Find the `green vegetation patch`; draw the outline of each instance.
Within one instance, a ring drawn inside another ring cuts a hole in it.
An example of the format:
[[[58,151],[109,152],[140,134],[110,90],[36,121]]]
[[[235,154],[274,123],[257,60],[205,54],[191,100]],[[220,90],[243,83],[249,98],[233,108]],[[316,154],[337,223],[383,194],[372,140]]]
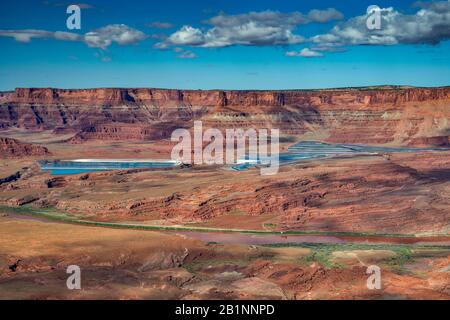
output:
[[[387,259],[382,263],[398,273],[406,273],[409,271],[403,266],[407,263],[412,263],[414,260],[416,250],[420,252],[420,250],[432,250],[449,253],[450,246],[444,246],[422,245],[418,246],[414,245],[402,245],[380,244],[369,244],[347,243],[332,244],[316,243],[303,243],[301,244],[291,243],[276,244],[264,245],[268,247],[280,248],[285,247],[296,247],[310,249],[311,253],[308,255],[300,258],[300,263],[305,264],[317,263],[326,268],[343,268],[343,265],[333,262],[333,252],[340,251],[367,250],[388,250],[394,252],[395,256]]]
[[[45,208],[39,209],[26,205],[27,206],[15,207],[0,206],[0,212],[8,213],[27,216],[32,216],[44,218],[51,220],[69,222],[73,222],[79,219],[87,217],[86,215],[78,214],[80,215],[75,214],[71,214],[65,213],[58,211],[53,208]]]
[[[93,215],[81,214],[72,214],[60,212],[53,208],[35,208],[28,205],[18,207],[0,206],[0,212],[27,215],[45,218],[49,220],[53,220],[92,226],[140,230],[163,231],[194,231],[205,232],[228,233],[255,234],[267,234],[288,236],[289,235],[317,235],[340,236],[350,236],[359,237],[363,236],[384,237],[395,237],[400,238],[415,237],[415,234],[382,234],[359,232],[344,232],[322,231],[282,231],[262,230],[234,229],[190,226],[150,225],[113,222],[99,222],[85,219],[94,217]],[[238,211],[233,213],[240,216],[241,212]],[[442,236],[450,236],[449,234],[439,234]]]

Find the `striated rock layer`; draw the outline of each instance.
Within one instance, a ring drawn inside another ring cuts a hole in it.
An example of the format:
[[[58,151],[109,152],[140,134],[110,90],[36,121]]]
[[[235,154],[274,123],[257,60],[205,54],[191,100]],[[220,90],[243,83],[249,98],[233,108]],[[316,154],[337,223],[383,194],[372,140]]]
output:
[[[0,137],[0,158],[11,158],[33,156],[40,156],[49,155],[50,153],[47,148],[39,145],[32,144],[21,142],[15,139],[8,138],[4,138]]]
[[[164,171],[127,170],[52,177],[37,169],[10,177],[0,184],[0,205],[15,206],[30,204],[36,207],[54,207],[57,211],[81,214],[89,213],[95,215],[95,220],[118,221],[153,221],[158,224],[162,221],[176,225],[190,223],[209,223],[200,226],[258,230],[268,225],[280,230],[327,231],[412,234],[431,233],[448,234],[450,215],[450,151],[394,154],[389,157],[373,157],[321,161],[282,167],[277,175],[269,177],[260,176],[258,170],[236,172],[217,170],[213,168],[186,168],[182,170]]]
[[[79,90],[19,88],[12,92],[0,94],[0,130],[14,127],[37,130],[54,130],[58,133],[71,132],[77,133],[74,142],[79,143],[89,139],[116,140],[155,140],[169,137],[174,128],[192,127],[193,120],[202,120],[205,127],[226,128],[238,127],[267,128],[279,128],[283,135],[300,135],[310,132],[321,132],[328,141],[351,143],[409,143],[412,138],[446,136],[450,130],[450,87],[429,88],[395,87],[380,87],[316,90],[266,91],[182,90],[156,89],[93,89]]]
[[[438,147],[446,147],[450,146],[450,136],[438,136],[436,137],[427,137],[415,138],[411,140],[410,145],[413,146],[417,147],[428,146],[432,145]]]

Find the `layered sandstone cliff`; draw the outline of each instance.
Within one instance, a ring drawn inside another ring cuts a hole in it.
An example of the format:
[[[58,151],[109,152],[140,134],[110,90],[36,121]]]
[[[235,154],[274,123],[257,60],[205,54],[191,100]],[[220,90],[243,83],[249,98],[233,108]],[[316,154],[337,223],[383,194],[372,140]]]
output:
[[[448,234],[450,215],[450,151],[395,154],[388,158],[378,157],[357,158],[324,162],[320,161],[281,167],[277,175],[268,177],[260,175],[258,169],[239,172],[220,170],[210,167],[186,168],[182,170],[165,171],[126,170],[63,176],[50,176],[37,168],[19,172],[0,182],[0,205],[17,206],[28,204],[38,207],[53,207],[58,211],[79,214],[93,214],[94,220],[113,221],[142,221],[180,225],[191,223],[201,223],[197,226],[218,227],[228,229],[247,229],[258,230],[273,227],[279,230],[323,231],[419,234],[423,233]]]
[[[329,141],[355,143],[407,143],[413,138],[449,135],[450,127],[450,88],[373,87],[367,88],[358,88],[319,90],[250,91],[142,89],[94,89],[78,90],[21,88],[9,93],[3,93],[0,99],[0,129],[15,127],[37,130],[54,130],[58,132],[78,132],[75,142],[81,142],[88,139],[147,140],[167,138],[174,128],[191,127],[194,120],[202,120],[205,127],[227,128],[231,127],[280,128],[283,135],[299,135],[313,131],[325,131]]]
[[[96,105],[106,106],[141,105],[156,105],[162,107],[176,107],[181,105],[226,106],[242,107],[247,106],[258,106],[273,107],[291,105],[322,107],[333,105],[344,107],[346,105],[357,107],[364,107],[381,104],[387,104],[396,105],[408,102],[418,102],[445,99],[450,99],[450,87],[432,88],[386,87],[376,87],[372,88],[361,88],[314,90],[258,91],[188,90],[158,89],[127,89],[115,88],[71,90],[47,88],[43,89],[25,88],[18,88],[10,97],[10,102],[15,103],[53,105],[68,104],[89,106]]]
[[[10,158],[32,156],[40,156],[49,155],[50,153],[47,148],[42,146],[28,143],[21,142],[15,139],[8,138],[4,138],[0,137],[0,158]]]
[[[439,136],[435,137],[426,137],[416,138],[412,139],[409,145],[411,146],[418,147],[430,146],[442,147],[446,147],[450,146],[450,136]]]

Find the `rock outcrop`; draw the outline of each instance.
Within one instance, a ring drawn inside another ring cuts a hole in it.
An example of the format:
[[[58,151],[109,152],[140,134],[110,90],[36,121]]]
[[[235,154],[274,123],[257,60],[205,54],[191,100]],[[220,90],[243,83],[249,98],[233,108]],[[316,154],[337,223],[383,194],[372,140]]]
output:
[[[446,147],[450,146],[450,136],[438,136],[434,137],[425,137],[415,138],[410,141],[409,145],[412,146],[416,147],[431,146],[442,147]]]
[[[40,156],[51,155],[47,148],[42,146],[28,143],[21,142],[15,139],[8,138],[4,138],[0,137],[0,158],[11,158],[33,156]]]
[[[77,132],[74,142],[79,143],[90,139],[137,140],[155,140],[168,137],[174,128],[191,128],[194,120],[203,120],[204,127],[227,128],[237,127],[250,128],[280,128],[282,135],[301,135],[308,132],[323,131],[330,142],[383,144],[392,142],[405,145],[413,138],[446,135],[450,129],[450,87],[430,88],[395,87],[377,87],[318,90],[261,91],[185,90],[153,89],[95,89],[77,90],[20,88],[13,92],[3,93],[0,99],[0,130],[14,127],[37,130],[53,130],[57,133]]]
[[[93,214],[98,221],[155,221],[159,226],[162,221],[174,225],[193,223],[208,223],[208,227],[217,227],[229,229],[261,229],[266,223],[277,230],[286,230],[419,234],[426,233],[448,233],[450,217],[450,151],[392,154],[389,158],[371,157],[321,161],[282,167],[277,175],[269,177],[261,176],[257,170],[234,172],[205,167],[182,170],[174,172],[129,170],[91,173],[52,178],[36,169],[35,175],[27,177],[23,174],[0,185],[0,204],[14,206],[32,203],[36,207],[54,207],[57,211],[78,214]]]
[[[228,107],[257,106],[273,107],[289,105],[298,105],[320,107],[331,105],[343,106],[352,105],[362,108],[372,105],[396,105],[409,102],[419,102],[444,99],[450,99],[450,87],[434,88],[390,87],[355,88],[318,90],[250,91],[194,90],[150,89],[124,89],[116,88],[71,90],[47,88],[43,89],[25,88],[19,88],[10,96],[11,102],[27,104],[56,105],[62,104],[69,105],[91,106],[95,105],[106,106],[129,106],[156,105],[162,107],[177,107],[183,105],[195,105]]]

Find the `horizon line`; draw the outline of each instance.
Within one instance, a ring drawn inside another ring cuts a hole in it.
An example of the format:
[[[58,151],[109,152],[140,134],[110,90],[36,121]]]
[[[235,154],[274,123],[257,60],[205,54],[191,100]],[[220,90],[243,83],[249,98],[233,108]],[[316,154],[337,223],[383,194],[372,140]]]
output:
[[[141,89],[160,90],[168,90],[191,91],[243,91],[241,92],[255,91],[318,91],[354,89],[386,89],[386,90],[393,89],[439,89],[450,88],[450,85],[438,86],[424,86],[402,85],[371,85],[367,86],[357,86],[329,87],[309,89],[296,88],[284,89],[218,89],[220,88],[212,89],[188,89],[156,87],[86,87],[82,88],[80,87],[74,88],[52,87],[17,87],[12,90],[0,90],[0,93],[13,93],[21,89],[44,90],[75,90],[79,91],[86,90],[103,90],[107,89],[124,90],[137,90]]]

